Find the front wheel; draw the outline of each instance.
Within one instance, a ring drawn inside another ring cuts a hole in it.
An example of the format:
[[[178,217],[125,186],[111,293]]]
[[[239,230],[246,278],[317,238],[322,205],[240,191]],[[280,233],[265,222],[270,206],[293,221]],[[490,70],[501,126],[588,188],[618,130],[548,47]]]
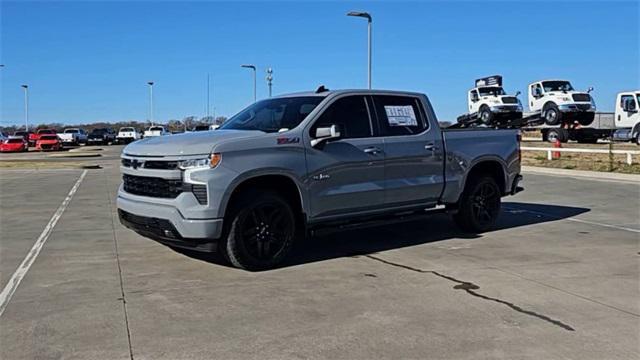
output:
[[[558,108],[555,104],[549,104],[543,112],[543,116],[546,124],[549,125],[557,125],[561,122],[561,118],[562,116]]]
[[[480,111],[480,119],[483,124],[487,125],[491,124],[491,123],[493,119],[493,114],[489,108],[485,107]]]
[[[298,225],[292,208],[286,200],[276,193],[268,192],[259,193],[247,192],[233,204],[229,218],[224,220],[230,222],[226,240],[222,248],[223,254],[233,266],[248,270],[263,270],[273,268],[282,262],[290,252],[298,230]]]
[[[480,177],[470,179],[458,203],[458,212],[453,215],[453,219],[460,228],[465,231],[474,233],[478,233],[486,231],[492,228],[495,223],[500,212],[501,204],[501,191],[493,177],[485,176]]]

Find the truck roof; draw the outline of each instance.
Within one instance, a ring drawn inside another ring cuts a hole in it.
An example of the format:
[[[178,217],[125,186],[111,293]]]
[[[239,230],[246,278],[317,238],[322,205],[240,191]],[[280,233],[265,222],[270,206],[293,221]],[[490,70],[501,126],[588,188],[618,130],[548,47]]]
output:
[[[355,89],[340,89],[338,90],[328,90],[320,92],[314,91],[298,92],[286,94],[279,95],[273,98],[301,97],[307,96],[311,96],[326,97],[330,95],[355,94],[388,95],[403,95],[422,96],[422,93],[406,91],[391,90]]]
[[[563,79],[545,79],[543,80],[538,80],[533,82],[528,85],[530,85],[541,82],[554,81],[563,81],[570,82],[569,80]]]

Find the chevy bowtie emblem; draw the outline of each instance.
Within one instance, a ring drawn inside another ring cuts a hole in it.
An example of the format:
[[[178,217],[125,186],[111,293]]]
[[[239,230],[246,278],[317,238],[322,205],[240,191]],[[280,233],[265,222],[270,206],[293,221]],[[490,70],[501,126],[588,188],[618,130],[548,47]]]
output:
[[[131,167],[134,169],[137,169],[139,167],[143,167],[144,162],[134,159],[131,163]]]

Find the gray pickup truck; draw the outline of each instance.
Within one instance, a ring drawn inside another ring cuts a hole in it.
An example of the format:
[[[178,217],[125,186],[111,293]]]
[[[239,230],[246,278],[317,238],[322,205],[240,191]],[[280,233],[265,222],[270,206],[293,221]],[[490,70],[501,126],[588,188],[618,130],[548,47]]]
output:
[[[328,91],[321,86],[317,91],[285,95],[256,102],[230,119],[218,130],[144,139],[129,145],[124,149],[121,160],[123,182],[118,192],[117,204],[121,223],[142,235],[170,246],[210,252],[219,251],[236,267],[252,270],[268,269],[277,265],[289,254],[294,242],[319,229],[374,224],[399,218],[405,219],[435,211],[448,211],[463,230],[482,233],[492,227],[500,211],[501,197],[520,191],[520,151],[517,131],[484,129],[441,130],[427,95],[408,92],[368,90]]]

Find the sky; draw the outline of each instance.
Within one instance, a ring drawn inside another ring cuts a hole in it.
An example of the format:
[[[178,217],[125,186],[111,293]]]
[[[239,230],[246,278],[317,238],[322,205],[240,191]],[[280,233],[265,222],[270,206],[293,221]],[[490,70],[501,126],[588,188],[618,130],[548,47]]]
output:
[[[639,30],[640,2],[530,1],[382,1],[370,2],[288,1],[221,2],[109,1],[0,1],[0,91],[0,126],[24,123],[24,96],[21,84],[29,84],[29,123],[55,122],[74,124],[100,121],[145,120],[149,118],[148,81],[154,81],[154,118],[160,122],[192,116],[206,116],[207,73],[211,78],[210,114],[231,116],[253,101],[252,72],[239,66],[247,63],[257,65],[257,98],[267,98],[266,68],[273,67],[273,94],[312,90],[322,84],[331,89],[367,87],[367,36],[365,19],[344,16],[350,10],[369,11],[373,17],[373,88],[416,91],[428,94],[440,120],[453,120],[466,110],[466,93],[476,78],[501,73],[506,92],[525,91],[528,83],[547,78],[569,79],[577,89],[595,88],[593,95],[600,111],[613,111],[616,92],[640,88]]]

